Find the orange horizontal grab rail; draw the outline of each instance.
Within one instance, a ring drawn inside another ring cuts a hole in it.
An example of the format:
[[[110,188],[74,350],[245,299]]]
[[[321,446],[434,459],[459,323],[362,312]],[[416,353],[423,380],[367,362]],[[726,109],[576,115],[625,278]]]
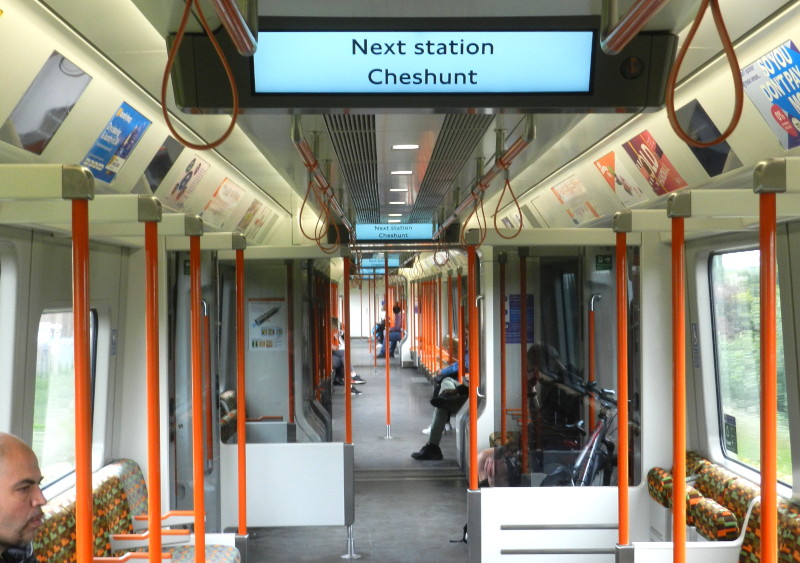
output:
[[[149,553],[145,552],[131,552],[119,557],[97,557],[93,558],[94,563],[111,562],[125,562],[134,559],[149,559]],[[161,559],[172,559],[172,553],[161,553]]]
[[[150,535],[150,530],[139,533],[113,534],[112,533],[111,538],[118,541],[123,540],[146,540]],[[190,536],[191,531],[187,529],[166,529],[161,531],[162,536]]]
[[[160,516],[161,526],[165,527],[177,525],[189,524],[193,523],[195,514],[193,510],[173,510],[165,513]],[[133,516],[134,529],[138,529],[140,525],[146,526],[149,518],[149,514],[142,514]]]

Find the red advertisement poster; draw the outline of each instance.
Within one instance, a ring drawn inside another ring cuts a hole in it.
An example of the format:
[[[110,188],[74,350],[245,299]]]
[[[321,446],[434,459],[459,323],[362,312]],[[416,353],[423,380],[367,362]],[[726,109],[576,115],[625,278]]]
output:
[[[644,195],[639,187],[614,151],[612,151],[602,157],[594,162],[595,166],[606,181],[611,189],[620,199],[625,206],[630,206],[646,199]]]
[[[660,196],[685,187],[687,184],[674,167],[669,159],[649,132],[646,130],[641,133],[626,143],[623,147],[643,176],[656,194]]]

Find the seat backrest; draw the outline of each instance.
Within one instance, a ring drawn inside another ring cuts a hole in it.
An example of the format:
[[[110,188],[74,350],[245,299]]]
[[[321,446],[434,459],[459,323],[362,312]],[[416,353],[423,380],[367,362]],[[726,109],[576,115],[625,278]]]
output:
[[[52,499],[45,505],[43,522],[33,541],[34,551],[40,563],[48,563],[56,561],[67,563],[77,562],[76,540],[75,505],[74,488],[64,493]]]

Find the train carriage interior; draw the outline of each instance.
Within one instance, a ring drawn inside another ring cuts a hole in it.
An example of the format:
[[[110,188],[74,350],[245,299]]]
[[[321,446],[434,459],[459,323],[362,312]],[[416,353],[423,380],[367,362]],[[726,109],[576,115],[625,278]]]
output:
[[[793,0],[441,0],[0,0],[0,389],[0,560],[47,563],[159,560],[245,563],[307,561],[617,563],[786,563],[800,561],[800,495],[793,486],[800,459],[800,254],[800,46],[800,2]],[[39,465],[44,506],[28,508],[24,532],[9,541],[6,433],[30,445]]]

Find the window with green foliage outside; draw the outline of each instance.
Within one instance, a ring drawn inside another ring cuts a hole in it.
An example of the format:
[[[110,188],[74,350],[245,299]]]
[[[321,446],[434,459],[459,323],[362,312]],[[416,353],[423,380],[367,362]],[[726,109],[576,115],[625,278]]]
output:
[[[714,254],[711,258],[710,269],[712,299],[720,430],[723,451],[726,457],[751,467],[758,472],[760,465],[760,288],[760,255],[758,250]],[[778,480],[789,485],[792,483],[792,473],[784,359],[780,307],[777,307],[777,367],[778,411],[777,416]],[[778,287],[776,302],[780,303],[780,292]]]
[[[43,485],[50,484],[75,470],[75,388],[73,321],[73,311],[44,312],[41,317],[38,330],[32,447],[38,458],[43,476]],[[95,312],[90,313],[90,345],[93,359],[96,341],[95,330]],[[92,365],[92,381],[94,378],[94,370]]]

